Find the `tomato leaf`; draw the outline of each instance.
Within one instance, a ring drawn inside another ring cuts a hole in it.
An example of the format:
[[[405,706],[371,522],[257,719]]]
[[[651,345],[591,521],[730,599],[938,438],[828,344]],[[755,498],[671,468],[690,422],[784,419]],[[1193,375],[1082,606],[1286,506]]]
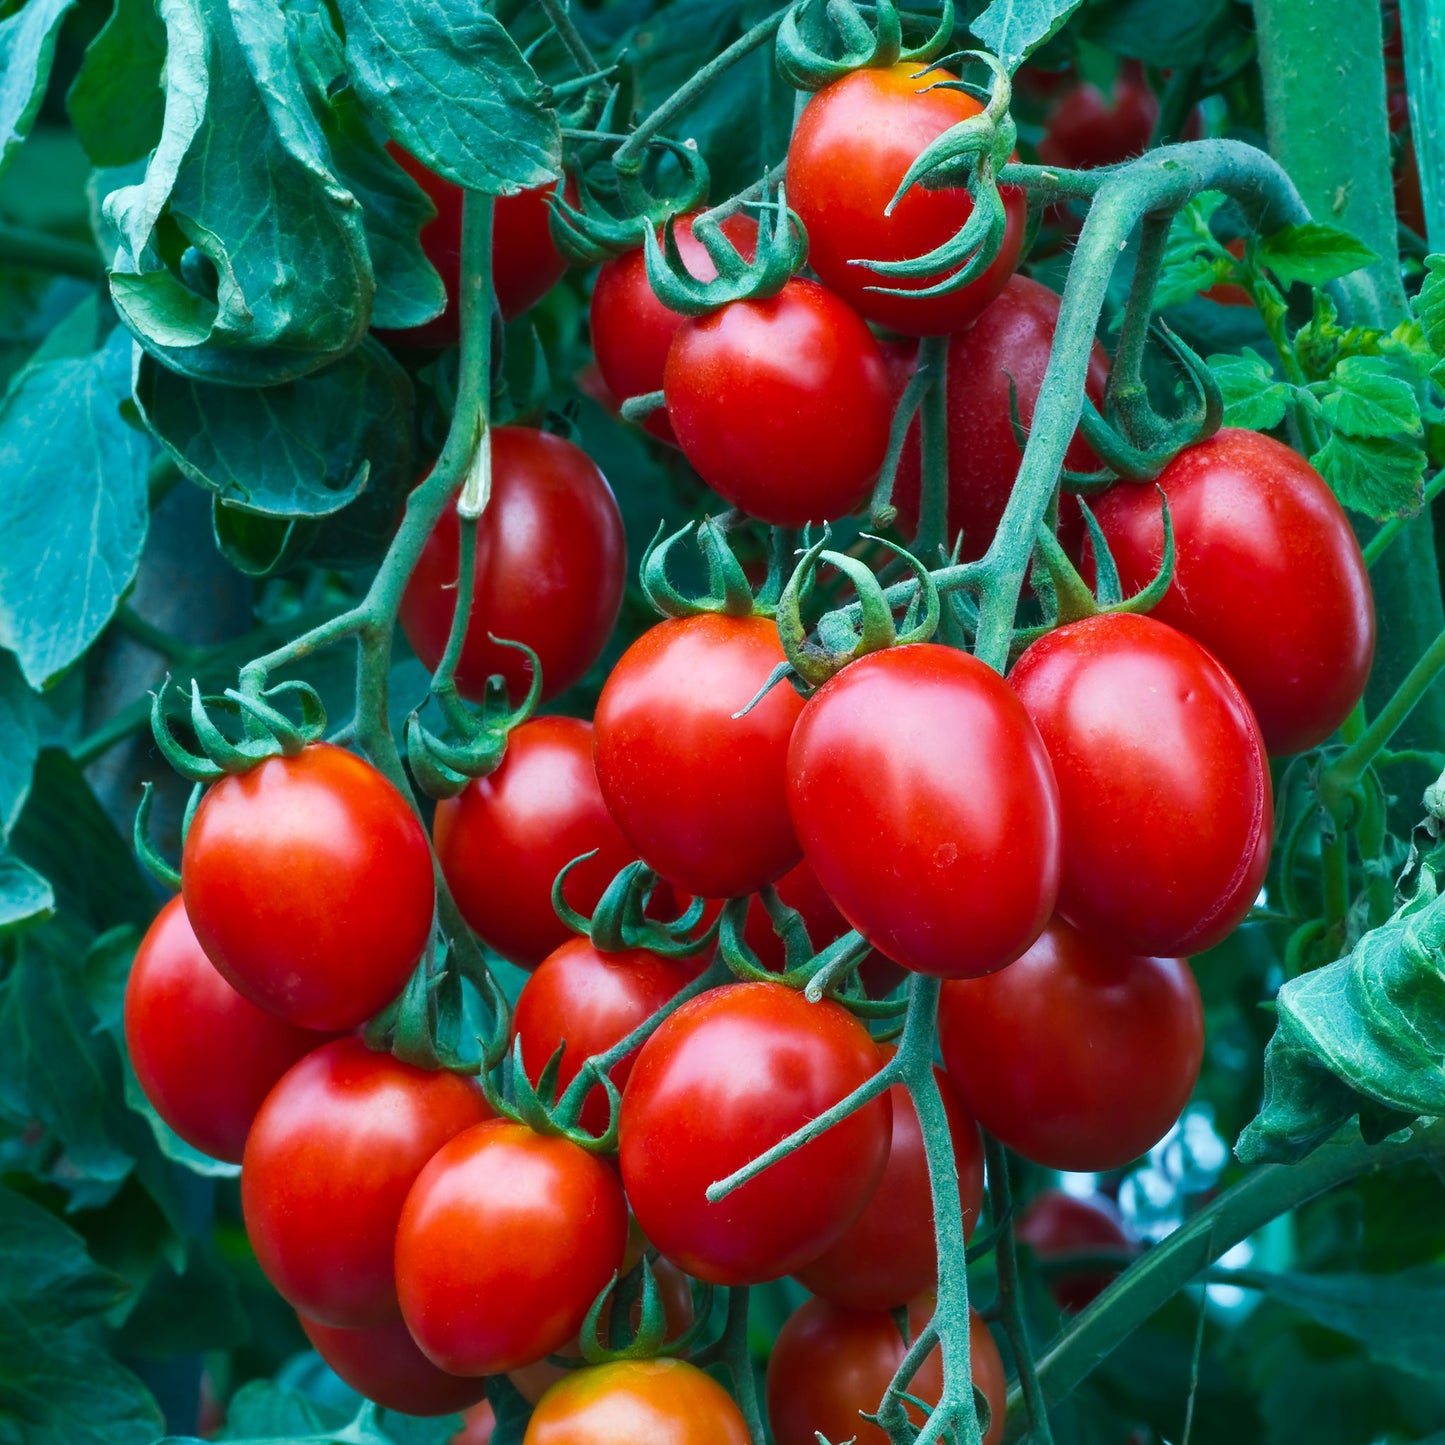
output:
[[[29,133],[43,99],[53,61],[60,25],[75,0],[32,0],[0,23],[0,175]]]
[[[970,23],[970,30],[1012,73],[1028,54],[1054,36],[1079,7],[1081,0],[992,0],[983,13]]]
[[[115,166],[142,159],[159,143],[164,123],[165,93],[162,78],[166,57],[166,31],[152,0],[117,0],[114,11],[87,51],[66,101],[76,133],[96,165]]]
[[[1208,363],[1220,386],[1224,402],[1226,424],[1259,431],[1271,430],[1283,421],[1292,391],[1289,384],[1278,379],[1269,363],[1253,349],[1246,347],[1239,356],[1215,355],[1208,358]]]
[[[1191,0],[1190,4],[1163,3],[1159,0],[1108,0],[1101,4],[1095,0],[1081,17],[1082,31],[1092,43],[1162,68],[1202,64],[1212,51],[1226,56],[1230,44],[1237,45],[1237,31],[1231,16],[1230,0]]]
[[[1404,433],[1418,436],[1422,429],[1418,399],[1412,386],[1396,373],[1390,362],[1382,357],[1346,356],[1336,366],[1320,398],[1323,417],[1335,430],[1356,437],[1388,437]]]
[[[1423,476],[1427,459],[1422,447],[1392,437],[1354,437],[1338,431],[1309,460],[1324,477],[1343,506],[1379,520],[1412,514],[1419,508],[1423,494]]]
[[[1316,222],[1310,222],[1300,225],[1288,226],[1261,240],[1258,249],[1259,263],[1274,274],[1285,288],[1298,282],[1318,287],[1351,273],[1378,259],[1372,251],[1348,231]]]
[[[6,853],[0,853],[0,938],[46,921],[54,915],[55,903],[53,890],[46,879],[18,859]]]

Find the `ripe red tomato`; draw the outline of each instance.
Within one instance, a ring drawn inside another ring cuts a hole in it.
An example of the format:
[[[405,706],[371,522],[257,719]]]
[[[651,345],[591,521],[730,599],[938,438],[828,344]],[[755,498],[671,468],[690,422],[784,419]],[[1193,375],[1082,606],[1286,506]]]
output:
[[[395,1237],[396,1284],[403,1315],[414,1338],[431,1361],[452,1373],[474,1375],[499,1373],[543,1358],[577,1333],[592,1303],[621,1265],[628,1229],[627,1205],[615,1172],[608,1163],[561,1137],[540,1135],[522,1125],[495,1119],[465,1131],[436,1152],[408,1194]]]
[[[858,1311],[842,1308],[822,1299],[810,1299],[794,1312],[779,1331],[768,1366],[766,1390],[768,1416],[777,1445],[816,1445],[819,1434],[834,1441],[852,1440],[855,1445],[888,1445],[888,1437],[880,1427],[859,1417],[875,1411],[905,1355],[906,1346],[896,1320],[887,1311]],[[992,1418],[983,1445],[997,1445],[1003,1436],[1007,1382],[1002,1359],[986,1323],[976,1311],[970,1310],[970,1362],[974,1384],[988,1399]],[[928,1354],[909,1387],[909,1393],[929,1404],[936,1404],[943,1391],[943,1369],[941,1348]],[[912,1302],[908,1310],[910,1338],[927,1325],[933,1312],[931,1299]],[[923,1424],[924,1412],[909,1404],[906,1411],[915,1424]]]
[[[834,676],[808,702],[793,734],[788,757],[788,799],[794,827],[818,879],[854,928],[891,959],[920,973],[953,978],[988,972],[1012,962],[1035,940],[1053,910],[1059,879],[1060,819],[1058,796],[1044,745],[1006,682],[971,655],[927,642],[866,655]]]
[[[489,675],[502,674],[514,702],[526,693],[532,666],[522,653],[489,640],[489,635],[528,645],[537,653],[543,676],[542,698],[552,698],[579,680],[597,660],[617,618],[626,578],[626,544],[620,513],[607,480],[582,450],[560,437],[522,426],[492,430],[492,495],[477,530],[472,609],[456,676],[457,689],[467,699],[481,700]],[[427,668],[434,669],[444,652],[454,612],[459,563],[459,524],[454,508],[448,506],[428,539],[403,596],[399,617],[409,642]]]
[[[1202,647],[1183,634],[1149,617],[1108,613],[1061,627],[1029,646],[1009,678],[1044,740],[1058,784],[1063,824],[1063,870],[1057,910],[1069,922],[1125,950],[1147,954],[1196,954],[1221,942],[1248,913],[1267,871],[1272,825],[1270,777],[1259,728],[1239,686]]]
[[[808,1003],[802,994],[772,983],[748,983],[717,988],[685,1004],[652,1035],[634,1066],[623,1100],[620,1131],[621,1173],[638,1223],[657,1248],[694,1277],[726,1285],[764,1281],[795,1271],[826,1250],[861,1212],[887,1164],[892,1106],[885,1093],[714,1205],[705,1201],[706,1188],[744,1165],[858,1088],[882,1066],[882,1058],[863,1025],[835,1002]]]
[[[1090,937],[1056,919],[1021,960],[988,978],[950,981],[942,989],[938,1027],[943,1062],[963,1101],[984,1128],[1031,1161],[1057,1170],[1095,1172],[1121,1167],[1150,1149],[1179,1117],[1198,1076],[1203,1051],[1204,1015],[1194,975],[1185,959],[1133,956],[1116,942]]]
[[[1132,1252],[1136,1247],[1114,1202],[1105,1195],[1074,1196],[1055,1189],[1045,1189],[1035,1196],[1020,1215],[1016,1230],[1017,1239],[1030,1247],[1041,1262],[1098,1252],[1115,1255]],[[1119,1272],[1117,1268],[1093,1268],[1048,1275],[1049,1290],[1061,1309],[1075,1312],[1083,1309],[1110,1284]]]
[[[614,876],[636,857],[607,812],[595,774],[592,725],[574,718],[549,716],[531,720],[510,732],[504,759],[496,772],[471,782],[458,797],[438,803],[433,832],[438,861],[462,914],[481,938],[515,965],[530,969],[572,936],[552,907],[552,886],[562,867],[596,848],[598,854],[570,871],[563,893],[569,905],[589,916]]]
[[[124,1016],[127,1049],[138,1080],[148,1100],[173,1131],[192,1146],[217,1159],[239,1164],[250,1125],[268,1092],[290,1066],[325,1040],[325,1036],[287,1023],[246,1000],[218,973],[196,939],[179,896],[165,904],[138,947],[127,983]]]
[[[1178,454],[1157,480],[1169,504],[1176,549],[1174,582],[1151,615],[1194,638],[1212,653],[1238,683],[1254,711],[1268,750],[1274,754],[1297,753],[1328,739],[1362,696],[1373,657],[1376,618],[1364,559],[1345,514],[1318,471],[1289,447],[1262,434],[1229,428]],[[1142,589],[1156,574],[1163,550],[1162,506],[1154,486],[1119,485],[1101,498],[1096,512],[1127,594]]]
[[[496,1424],[495,1413],[489,1401],[484,1400],[463,1413],[463,1426],[450,1438],[449,1445],[491,1445]]]
[[[621,400],[662,390],[668,351],[684,317],[666,308],[651,289],[647,276],[644,250],[640,246],[608,261],[599,270],[590,304],[589,321],[592,347],[602,379],[613,396]],[[700,280],[712,280],[717,273],[702,243],[691,234],[698,212],[678,217],[675,232],[679,252],[688,271]],[[721,231],[750,260],[756,245],[757,224],[751,217],[739,212],[721,221]],[[677,441],[664,409],[657,409],[641,424],[655,436],[674,445]]]
[[[775,625],[768,618],[703,614],[657,623],[626,651],[604,685],[594,716],[596,771],[606,804],[622,832],[645,862],[685,893],[710,898],[741,896],[777,879],[799,860],[800,849],[788,820],[785,779],[788,740],[804,703],[787,683],[779,684],[741,719],[733,716],[748,704],[784,656]]]
[[[1095,85],[1083,81],[1066,91],[1051,107],[1047,122],[1047,133],[1037,148],[1043,164],[1068,169],[1094,168],[1120,163],[1148,149],[1159,118],[1159,102],[1147,83],[1141,63],[1133,60],[1122,61],[1109,99]]]
[[[287,1301],[314,1321],[347,1329],[395,1320],[399,1309],[391,1259],[397,1225],[407,1193],[429,1158],[450,1138],[492,1114],[476,1082],[447,1072],[429,1072],[368,1049],[359,1039],[345,1038],[316,1049],[284,1075],[263,1104],[248,1137],[242,1171],[242,1203],[247,1232],[263,1272]]]
[[[752,1445],[746,1424],[735,1403],[723,1387],[696,1367],[674,1359],[622,1360],[574,1372],[549,1390],[532,1414],[522,1445]]]
[[[917,62],[902,62],[888,69],[859,69],[821,88],[806,105],[790,143],[787,164],[787,200],[808,228],[809,263],[823,281],[869,319],[910,335],[942,334],[965,329],[1000,290],[1019,262],[1025,225],[1025,193],[1009,186],[1000,191],[1008,221],[1000,253],[980,276],[952,293],[919,299],[898,293],[934,285],[945,272],[914,280],[882,276],[856,261],[902,261],[928,254],[957,235],[972,214],[973,201],[964,187],[929,190],[917,184],[888,213],[887,209],[913,160],[942,133],[982,113],[981,103],[962,91],[930,87],[957,77],[937,68],[922,74]],[[895,288],[885,293],[866,289],[879,283]]]
[[[294,756],[272,756],[245,774],[228,776],[209,788],[197,809],[184,845],[181,869],[186,912],[205,953],[227,981],[252,1002],[290,1023],[315,1030],[343,1030],[357,1026],[390,1002],[404,987],[430,936],[434,899],[432,864],[424,828],[400,793],[372,765],[338,747],[318,742]]]

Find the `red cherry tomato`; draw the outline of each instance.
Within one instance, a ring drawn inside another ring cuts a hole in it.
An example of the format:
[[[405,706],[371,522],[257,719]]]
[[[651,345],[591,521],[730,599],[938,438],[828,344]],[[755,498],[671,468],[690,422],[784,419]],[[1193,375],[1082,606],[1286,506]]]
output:
[[[817,1445],[819,1434],[833,1441],[853,1441],[855,1445],[888,1445],[888,1437],[880,1427],[861,1418],[876,1411],[907,1350],[895,1318],[886,1311],[847,1310],[822,1299],[811,1299],[794,1312],[779,1331],[768,1366],[766,1392],[768,1416],[777,1445]],[[970,1310],[970,1362],[974,1384],[989,1402],[991,1417],[983,1445],[997,1445],[1003,1435],[1007,1381],[1001,1357],[986,1323],[976,1311]],[[937,1348],[928,1355],[909,1386],[909,1393],[932,1406],[940,1399],[943,1387],[942,1352]],[[927,1325],[932,1315],[932,1300],[915,1301],[908,1309],[910,1339]],[[926,1416],[914,1405],[905,1406],[910,1419],[920,1425]]]
[[[1033,1198],[1020,1216],[1016,1230],[1017,1239],[1031,1248],[1041,1262],[1096,1253],[1117,1255],[1133,1252],[1136,1247],[1113,1200],[1099,1193],[1081,1197],[1046,1188]],[[1110,1285],[1119,1272],[1117,1267],[1107,1269],[1093,1268],[1048,1275],[1049,1289],[1061,1309],[1074,1312],[1081,1310]]]
[[[947,1070],[965,1104],[984,1128],[1028,1159],[1055,1170],[1095,1172],[1123,1166],[1151,1148],[1178,1118],[1196,1082],[1202,1057],[1204,1023],[1199,991],[1187,961],[1177,958],[1149,958],[1128,953],[1118,944],[1089,937],[1056,919],[1022,960],[987,978],[951,981],[943,986],[939,1014],[940,1049]]]
[[[1250,910],[1267,871],[1272,825],[1270,777],[1259,728],[1239,686],[1202,647],[1178,631],[1148,617],[1112,613],[1060,627],[1029,646],[1009,677],[1052,757],[1061,802],[1064,847],[1058,911],[1067,921],[1128,951],[1149,954],[1200,953],[1225,938]]]
[[[1290,448],[1265,435],[1229,428],[1178,454],[1157,480],[1170,506],[1176,552],[1173,584],[1151,614],[1202,643],[1223,665],[1247,696],[1271,754],[1300,752],[1329,738],[1362,696],[1373,657],[1376,618],[1364,559],[1345,514],[1317,470]],[[1101,498],[1096,512],[1127,595],[1148,585],[1164,551],[1162,507],[1155,487],[1120,485]]]
[[[596,661],[617,619],[626,577],[626,546],[621,517],[610,486],[586,453],[563,438],[525,427],[501,427],[491,432],[493,481],[490,501],[478,525],[472,608],[456,677],[459,693],[479,701],[489,675],[502,674],[514,702],[526,692],[532,668],[524,654],[491,641],[488,635],[528,645],[536,652],[543,672],[543,698],[552,698],[579,680]],[[399,617],[409,642],[427,668],[434,669],[444,651],[454,613],[460,542],[456,510],[448,505],[428,540],[404,593]]]
[[[563,891],[567,902],[584,915],[590,915],[613,877],[636,857],[607,812],[596,778],[591,724],[569,717],[541,717],[512,730],[501,766],[488,776],[472,781],[458,797],[438,803],[433,831],[438,861],[464,918],[483,940],[517,966],[530,969],[572,936],[552,907],[552,884],[564,865],[595,849],[598,854],[570,871]]]
[[[209,788],[196,811],[184,845],[181,869],[186,912],[204,951],[226,980],[252,1002],[292,1024],[316,1030],[349,1030],[377,1012],[400,993],[429,939],[434,899],[432,864],[425,831],[403,796],[370,764],[338,747],[318,742],[294,756],[273,756],[245,774],[228,776]]]
[[[563,1138],[540,1135],[522,1125],[495,1119],[460,1134],[436,1153],[410,1190],[395,1236],[396,1282],[404,1319],[423,1352],[444,1370],[471,1375],[499,1373],[543,1358],[576,1334],[597,1294],[606,1286],[622,1262],[628,1227],[627,1205],[615,1172],[607,1163]]]
[[[800,849],[788,820],[784,781],[788,739],[804,704],[790,686],[781,683],[743,717],[733,717],[750,702],[784,656],[774,623],[766,618],[704,614],[660,622],[636,641],[616,664],[599,697],[594,724],[597,776],[607,805],[622,832],[644,861],[684,892],[710,899],[747,894],[778,878],[799,860]]]
[[[757,1282],[793,1272],[826,1250],[861,1212],[885,1168],[891,1128],[891,1101],[881,1095],[716,1204],[707,1202],[705,1190],[844,1098],[880,1069],[883,1059],[862,1024],[835,1002],[808,1003],[800,993],[766,982],[717,988],[684,1005],[654,1032],[634,1066],[622,1103],[619,1163],[638,1224],[660,1251],[695,1277],[724,1285]]]
[[[1148,85],[1141,63],[1131,60],[1122,61],[1109,99],[1094,85],[1083,81],[1066,92],[1052,105],[1047,122],[1047,133],[1037,148],[1043,164],[1073,170],[1118,164],[1148,149],[1159,118],[1159,101]]]
[[[165,905],[141,942],[127,982],[124,1015],[127,1050],[137,1078],[148,1100],[169,1126],[190,1145],[215,1158],[239,1164],[250,1125],[268,1092],[292,1064],[323,1042],[326,1036],[289,1024],[249,1002],[221,976],[197,942],[179,896]]]
[[[1240,285],[1230,282],[1220,282],[1201,293],[1205,299],[1227,306],[1251,306],[1252,302],[1248,292]],[[1236,238],[1225,242],[1225,249],[1237,260],[1243,260],[1246,248],[1246,241],[1242,238]]]
[[[491,1115],[477,1083],[447,1072],[428,1072],[370,1050],[358,1039],[342,1039],[317,1049],[292,1068],[268,1095],[249,1133],[242,1169],[242,1202],[247,1232],[264,1273],[286,1300],[314,1321],[347,1329],[382,1324],[397,1317],[398,1304],[392,1264],[393,1244],[405,1197],[427,1161],[448,1139]]]
[[[484,1400],[463,1413],[463,1426],[450,1438],[449,1445],[491,1445],[496,1423],[494,1410],[489,1401]]]
[[[973,202],[964,187],[931,190],[915,185],[888,211],[904,175],[921,152],[947,130],[980,114],[981,103],[959,90],[929,88],[956,77],[938,68],[921,74],[917,62],[904,62],[887,69],[858,69],[818,90],[805,107],[788,149],[787,200],[808,228],[810,264],[823,281],[869,319],[914,336],[964,330],[999,291],[1020,260],[1027,204],[1023,192],[1008,186],[1000,191],[1008,222],[1000,253],[980,276],[955,291],[931,297],[910,297],[899,292],[922,290],[942,279],[942,272],[916,280],[884,276],[854,261],[903,261],[926,255],[952,239],[972,216]],[[891,288],[887,293],[867,289],[880,283]]]
[[[794,731],[788,759],[788,799],[795,829],[818,879],[854,927],[886,956],[920,973],[954,978],[992,971],[1015,960],[1036,938],[1052,912],[1059,878],[1060,836],[1058,795],[1043,744],[1005,681],[971,655],[935,644],[913,644],[869,655],[843,669],[811,698]]]

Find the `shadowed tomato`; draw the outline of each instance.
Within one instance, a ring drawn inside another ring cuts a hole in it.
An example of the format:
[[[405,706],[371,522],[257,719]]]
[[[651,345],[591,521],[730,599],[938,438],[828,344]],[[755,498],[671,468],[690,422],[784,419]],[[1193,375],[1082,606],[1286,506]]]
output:
[[[951,273],[937,272],[916,280],[885,276],[854,262],[908,260],[928,254],[951,240],[972,216],[973,201],[964,187],[930,190],[916,184],[889,210],[908,169],[925,148],[946,131],[981,114],[981,103],[960,90],[932,88],[957,77],[937,68],[921,74],[918,62],[903,62],[886,69],[858,69],[820,89],[807,103],[790,142],[787,166],[787,201],[805,223],[809,239],[809,263],[823,281],[869,319],[910,335],[941,334],[965,329],[1000,290],[1019,262],[1025,224],[1026,201],[1023,191],[1006,186],[1000,192],[1007,219],[1002,248],[983,274],[957,290],[933,297],[910,297],[899,292],[922,290]],[[880,283],[891,288],[887,293],[867,289]]]
[[[1032,1199],[1019,1218],[1015,1234],[1020,1242],[1029,1246],[1042,1263],[1096,1253],[1115,1256],[1132,1253],[1137,1249],[1113,1200],[1099,1193],[1081,1197],[1050,1189],[1044,1190]],[[1048,1275],[1049,1290],[1062,1310],[1077,1312],[1085,1307],[1117,1277],[1119,1267],[1106,1268],[1086,1268]]]
[[[582,450],[560,437],[525,427],[500,427],[491,432],[493,493],[477,528],[472,609],[456,675],[457,690],[467,699],[481,700],[489,675],[503,675],[513,702],[525,695],[532,667],[523,653],[490,640],[490,636],[527,644],[537,655],[542,669],[544,698],[554,697],[579,680],[596,661],[618,616],[626,575],[625,536],[615,497],[602,474]],[[399,617],[409,642],[426,667],[433,670],[444,652],[454,612],[460,550],[459,524],[454,507],[447,506],[428,540],[404,593]]]
[[[1232,282],[1219,282],[1201,293],[1204,298],[1219,304],[1229,306],[1251,306],[1252,302],[1248,292],[1241,286]],[[1225,242],[1225,248],[1235,260],[1243,260],[1246,248],[1246,241],[1242,238],[1235,238]]]
[[[448,1445],[491,1445],[496,1422],[494,1410],[489,1401],[484,1400],[463,1413],[463,1426],[451,1438]]]
[[[1046,165],[1069,169],[1085,169],[1118,164],[1148,149],[1159,118],[1159,102],[1147,83],[1141,63],[1134,60],[1123,60],[1109,98],[1094,84],[1082,81],[1065,92],[1051,107],[1047,120],[1047,133],[1038,146],[1039,157]]]
[[[252,1002],[295,1025],[318,1030],[344,1030],[358,1025],[389,1003],[403,988],[430,937],[434,897],[431,857],[423,827],[402,795],[370,764],[338,747],[318,742],[291,756],[273,756],[244,774],[228,776],[209,788],[199,804],[185,841],[181,866],[186,912],[204,951],[226,980]]]

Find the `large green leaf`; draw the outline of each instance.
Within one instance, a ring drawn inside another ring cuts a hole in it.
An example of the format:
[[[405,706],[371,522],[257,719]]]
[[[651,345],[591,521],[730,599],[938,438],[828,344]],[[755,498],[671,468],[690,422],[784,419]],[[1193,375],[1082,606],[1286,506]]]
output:
[[[34,706],[31,693],[14,658],[6,653],[0,653],[0,844],[7,837],[28,795],[32,772],[38,751],[38,741]]]
[[[77,134],[94,164],[113,167],[142,159],[159,143],[164,122],[165,94],[162,78],[166,57],[166,30],[152,0],[117,0],[110,17],[89,48],[67,98],[68,109]]]
[[[53,915],[55,907],[54,893],[48,881],[20,860],[0,850],[0,937],[46,921]]]
[[[0,23],[0,174],[29,133],[43,99],[54,56],[60,24],[75,0],[32,0]]]
[[[971,32],[1012,71],[1033,50],[1057,33],[1081,4],[1083,0],[993,0],[970,25]]]

